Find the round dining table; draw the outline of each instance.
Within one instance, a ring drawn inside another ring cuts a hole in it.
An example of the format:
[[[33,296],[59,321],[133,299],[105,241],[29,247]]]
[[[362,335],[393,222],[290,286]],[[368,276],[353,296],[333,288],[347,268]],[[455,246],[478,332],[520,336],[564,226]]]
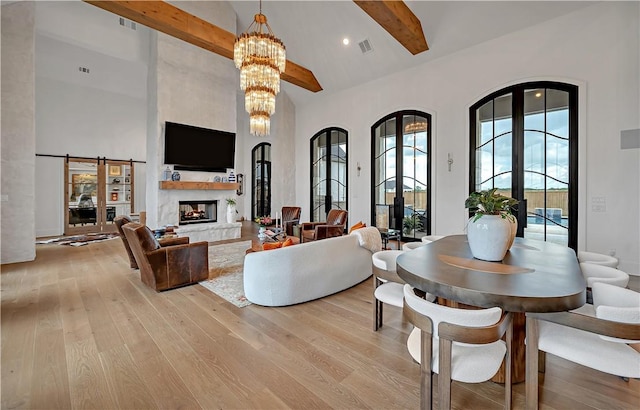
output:
[[[437,296],[439,301],[450,306],[465,305],[484,308],[497,306],[508,312],[514,312],[512,356],[512,379],[514,383],[525,381],[526,363],[524,340],[526,335],[525,312],[555,312],[576,309],[586,303],[586,285],[574,251],[566,246],[553,243],[516,237],[512,246],[502,261],[492,262],[475,259],[470,250],[466,235],[451,235],[404,253],[397,258],[397,275],[413,287]],[[504,383],[504,368],[492,380]]]

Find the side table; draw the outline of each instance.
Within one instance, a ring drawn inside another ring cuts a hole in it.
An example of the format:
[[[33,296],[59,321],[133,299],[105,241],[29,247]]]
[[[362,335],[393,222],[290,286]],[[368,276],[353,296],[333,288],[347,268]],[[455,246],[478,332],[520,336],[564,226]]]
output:
[[[401,243],[401,231],[399,230],[390,229],[382,228],[377,228],[380,232],[382,239],[382,245],[383,249],[388,249],[387,245],[390,240],[397,240],[397,250],[402,250]]]

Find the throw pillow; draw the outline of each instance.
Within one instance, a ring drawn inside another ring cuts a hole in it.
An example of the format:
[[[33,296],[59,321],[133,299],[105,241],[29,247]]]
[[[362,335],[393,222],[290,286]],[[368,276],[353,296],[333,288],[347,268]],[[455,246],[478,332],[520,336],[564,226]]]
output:
[[[289,246],[294,245],[293,239],[292,238],[288,238],[284,241],[283,241],[281,246],[284,247],[285,247]]]
[[[349,234],[355,230],[366,227],[366,224],[361,221],[359,221],[350,228],[348,234],[349,232]]]
[[[263,250],[270,250],[277,249],[282,247],[282,243],[280,242],[269,242],[263,244]]]

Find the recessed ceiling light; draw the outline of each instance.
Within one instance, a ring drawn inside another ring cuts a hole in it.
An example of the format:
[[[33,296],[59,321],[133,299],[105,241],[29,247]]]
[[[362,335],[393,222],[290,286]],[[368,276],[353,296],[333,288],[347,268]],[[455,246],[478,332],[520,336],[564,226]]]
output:
[[[535,95],[535,97],[539,98],[543,95],[542,94],[541,92],[537,92]]]
[[[342,41],[342,43],[346,46],[347,44],[348,46],[350,42],[349,38],[344,38]]]

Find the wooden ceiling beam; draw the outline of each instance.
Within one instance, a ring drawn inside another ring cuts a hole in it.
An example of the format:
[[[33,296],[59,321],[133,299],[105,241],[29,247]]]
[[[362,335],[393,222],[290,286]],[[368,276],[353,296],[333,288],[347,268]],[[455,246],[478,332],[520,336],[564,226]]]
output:
[[[84,0],[85,2],[128,19],[207,50],[233,60],[233,48],[236,35],[184,11],[164,1],[102,1]],[[318,92],[323,89],[311,71],[297,64],[287,60],[285,72],[281,74],[281,79],[313,92]]]
[[[410,52],[415,55],[429,49],[420,21],[417,16],[413,13],[403,1],[367,1],[353,0],[356,4],[398,41]]]

